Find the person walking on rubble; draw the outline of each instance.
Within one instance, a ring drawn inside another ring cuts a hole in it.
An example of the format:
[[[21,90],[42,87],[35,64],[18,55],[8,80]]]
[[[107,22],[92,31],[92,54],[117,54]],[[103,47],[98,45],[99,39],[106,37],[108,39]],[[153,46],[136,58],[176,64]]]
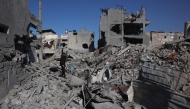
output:
[[[66,78],[65,72],[65,68],[66,66],[65,65],[66,61],[67,53],[63,52],[63,48],[62,51],[62,52],[60,60],[60,65],[62,69],[62,71],[60,75],[59,76],[59,77],[63,77]]]

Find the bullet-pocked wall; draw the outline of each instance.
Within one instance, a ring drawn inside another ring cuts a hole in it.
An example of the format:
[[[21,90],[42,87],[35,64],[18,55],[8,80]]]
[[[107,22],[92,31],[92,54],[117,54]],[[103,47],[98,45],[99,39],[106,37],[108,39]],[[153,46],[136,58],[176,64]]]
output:
[[[164,44],[168,42],[175,41],[183,38],[184,34],[184,33],[175,32],[173,33],[169,33],[156,31],[152,31],[150,32],[146,32],[146,35],[149,36],[150,36],[152,46],[153,45],[157,45]]]
[[[1,0],[0,7],[0,16],[1,14],[0,21],[0,37],[1,35],[0,45],[8,47],[13,47],[14,45],[14,40],[15,36],[19,36],[21,37],[28,34],[27,32],[28,26],[30,22],[30,17],[29,15],[27,16],[28,12],[29,14],[28,6],[28,0]]]
[[[68,48],[76,50],[88,51],[93,52],[94,50],[94,34],[93,32],[89,32],[85,29],[84,29],[80,32],[76,32],[75,30],[71,32],[68,33]]]

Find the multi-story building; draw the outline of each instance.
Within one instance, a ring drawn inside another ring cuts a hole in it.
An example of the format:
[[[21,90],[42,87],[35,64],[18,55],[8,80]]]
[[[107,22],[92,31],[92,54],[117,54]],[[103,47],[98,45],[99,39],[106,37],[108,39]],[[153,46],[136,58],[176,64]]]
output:
[[[104,46],[107,45],[112,45],[125,46],[127,42],[128,43],[132,43],[136,44],[137,43],[144,44],[148,45],[149,43],[150,38],[146,34],[145,27],[150,24],[150,21],[145,19],[145,12],[146,10],[143,6],[140,11],[135,14],[131,13],[126,13],[125,9],[123,8],[115,8],[105,9],[101,9],[102,12],[100,24],[100,39],[98,42],[98,47]]]

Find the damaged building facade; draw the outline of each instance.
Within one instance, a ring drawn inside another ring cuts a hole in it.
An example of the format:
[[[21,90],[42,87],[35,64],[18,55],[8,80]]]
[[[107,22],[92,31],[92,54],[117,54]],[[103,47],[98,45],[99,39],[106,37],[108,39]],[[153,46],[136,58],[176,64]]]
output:
[[[185,22],[185,28],[184,26],[185,30],[184,28],[184,34],[186,38],[189,38],[190,36],[190,22]]]
[[[184,39],[184,33],[180,33],[178,32],[172,33],[173,32],[167,33],[162,31],[158,32],[160,31],[153,31],[149,32],[146,32],[146,35],[150,37],[150,44],[153,45],[158,45],[173,41],[180,40],[180,39]]]
[[[94,47],[94,33],[92,32],[88,32],[84,27],[81,32],[77,32],[76,30],[70,31],[68,33],[68,48],[71,49],[75,50],[84,51],[93,52],[95,48]]]
[[[25,80],[27,80],[30,76],[29,71],[28,73],[24,67],[25,63],[26,64],[29,62],[35,62],[36,49],[40,49],[40,42],[37,38],[33,37],[29,37],[29,28],[31,27],[35,28],[39,33],[41,30],[41,21],[32,14],[30,12],[28,8],[28,0],[1,0],[0,9],[0,34],[1,38],[0,43],[0,53],[1,51],[0,58],[0,76],[0,97],[1,99],[6,96],[9,92],[9,91],[13,89],[14,85],[18,85],[23,84]]]
[[[94,33],[92,32],[88,32],[84,27],[81,32],[78,32],[75,30],[67,32],[59,37],[58,36],[52,29],[42,30],[42,34],[43,40],[42,39],[43,47],[43,59],[46,59],[52,57],[54,54],[57,55],[56,58],[60,58],[62,48],[64,51],[68,51],[69,55],[71,53],[77,52],[81,53],[81,56],[87,53],[88,52],[93,52],[95,50],[94,45]]]
[[[50,57],[60,48],[61,40],[56,33],[56,32],[51,29],[45,29],[47,30],[42,30],[42,35],[41,33],[42,38],[43,50],[43,59],[49,58]],[[39,37],[40,37],[40,35],[36,35]]]
[[[146,34],[145,27],[150,24],[150,20],[146,20],[146,15],[145,17],[146,10],[143,6],[140,11],[135,14],[131,13],[127,13],[124,8],[117,8],[101,9],[102,12],[100,24],[100,39],[98,43],[99,48],[103,46],[113,44],[111,45],[125,46],[127,42],[128,43],[136,44],[136,43],[149,45],[148,44],[150,39]]]
[[[178,40],[173,40],[169,39],[175,34],[170,34],[160,33],[160,38],[165,36],[169,37],[165,42],[156,47],[148,47],[153,45],[145,44],[150,41],[144,33],[145,29],[144,28],[150,21],[144,22],[143,18],[140,21],[135,19],[141,18],[144,14],[145,10],[143,7],[138,17],[132,14],[131,13],[126,22],[133,21],[137,23],[127,23],[123,25],[127,28],[125,35],[122,37],[112,37],[117,35],[107,30],[102,32],[105,32],[105,36],[102,42],[108,42],[101,45],[105,45],[91,53],[91,45],[94,49],[94,44],[93,40],[94,36],[94,32],[89,32],[84,29],[80,32],[72,31],[60,38],[56,34],[53,30],[50,29],[41,31],[41,22],[33,15],[28,10],[27,1],[19,0],[3,0],[3,4],[0,4],[0,9],[2,10],[8,7],[13,13],[4,12],[0,11],[4,16],[0,18],[0,33],[6,42],[1,42],[0,69],[0,108],[5,109],[190,109],[190,64],[189,60],[190,56],[190,39],[186,38]],[[43,50],[48,49],[55,51],[49,58],[45,58],[43,62],[32,62],[31,58],[27,55],[36,50],[42,48],[40,45],[43,45]],[[67,53],[67,60],[65,66],[66,74],[66,78],[58,77],[62,70],[58,57],[60,58],[61,45],[66,42],[64,49]],[[37,38],[31,33],[28,31],[30,26],[36,27],[41,34],[39,37],[44,36],[43,43],[42,42],[42,38]],[[110,12],[117,12],[124,9],[110,9]],[[12,19],[10,24],[5,20],[10,17],[16,19]],[[135,44],[131,38],[143,39],[140,41],[135,39]],[[26,14],[31,16],[23,20],[25,18]],[[22,17],[20,23],[16,22]],[[128,25],[133,27],[130,31]],[[61,42],[55,42],[58,38]],[[127,48],[123,45],[128,43]],[[14,13],[21,15],[17,17]],[[34,49],[30,50],[31,45]],[[22,29],[23,25],[27,25]],[[17,33],[18,30],[22,33]],[[142,22],[139,24],[136,22]],[[112,35],[106,35],[108,33]],[[129,42],[124,42],[128,40]]]
[[[61,40],[62,44],[61,46],[64,47],[68,45],[68,32],[64,32],[66,33],[61,35],[61,39],[62,41]]]

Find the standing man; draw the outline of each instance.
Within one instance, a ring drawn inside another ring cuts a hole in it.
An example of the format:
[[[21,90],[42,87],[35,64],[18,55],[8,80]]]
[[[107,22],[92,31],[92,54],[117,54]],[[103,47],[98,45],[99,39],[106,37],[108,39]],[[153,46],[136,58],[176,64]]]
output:
[[[66,68],[65,64],[67,55],[64,51],[63,53],[63,49],[62,48],[62,52],[60,60],[60,65],[62,69],[62,73],[58,76],[66,78],[65,71],[65,66]]]

